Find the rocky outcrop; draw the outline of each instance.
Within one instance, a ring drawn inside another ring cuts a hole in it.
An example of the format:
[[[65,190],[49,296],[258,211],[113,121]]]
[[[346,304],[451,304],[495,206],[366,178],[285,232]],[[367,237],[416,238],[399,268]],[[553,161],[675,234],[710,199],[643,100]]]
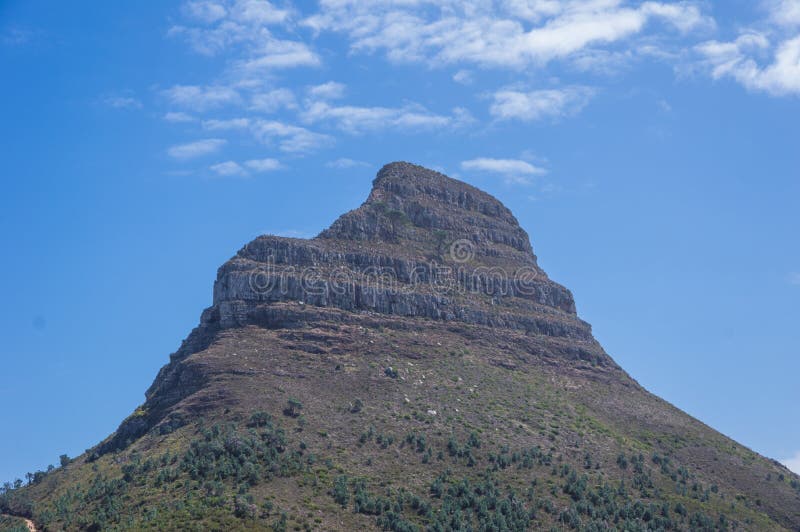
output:
[[[148,401],[97,449],[103,453],[120,447],[157,426],[176,422],[164,420],[171,406],[203,387],[203,375],[186,360],[192,354],[206,348],[221,330],[249,326],[290,329],[331,322],[380,323],[381,316],[398,327],[398,320],[407,320],[408,326],[423,326],[425,320],[525,332],[550,354],[601,365],[615,366],[592,336],[590,326],[578,318],[571,292],[549,278],[538,265],[528,237],[511,212],[494,197],[467,184],[422,167],[402,162],[385,165],[378,173],[369,196],[360,207],[341,216],[332,226],[313,239],[296,239],[262,235],[246,245],[219,269],[213,292],[213,305],[203,313],[200,323],[161,371],[146,395]],[[575,344],[567,350],[564,342]]]
[[[391,163],[380,170],[365,204],[341,217],[315,239],[305,240],[266,236],[253,240],[219,270],[214,289],[214,307],[218,309],[221,327],[244,326],[261,307],[283,301],[301,302],[307,305],[467,323],[525,330],[540,334],[588,339],[592,336],[588,325],[577,318],[572,295],[566,288],[550,280],[538,266],[527,235],[507,208],[489,194],[445,175],[408,163]]]

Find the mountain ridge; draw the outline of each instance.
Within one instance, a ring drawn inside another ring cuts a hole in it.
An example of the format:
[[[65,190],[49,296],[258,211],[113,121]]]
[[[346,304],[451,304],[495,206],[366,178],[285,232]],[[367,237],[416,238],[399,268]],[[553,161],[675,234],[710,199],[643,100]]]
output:
[[[381,168],[365,201],[311,240],[261,235],[244,246],[218,269],[211,305],[148,389],[143,403],[108,438],[82,456],[20,488],[0,494],[0,510],[32,518],[46,528],[283,529],[346,530],[361,527],[391,530],[448,530],[463,526],[513,530],[554,527],[593,530],[615,527],[646,530],[701,529],[800,530],[800,479],[778,463],[757,455],[644,390],[603,349],[577,311],[572,293],[541,270],[527,234],[504,204],[481,190],[420,166],[398,161]]]

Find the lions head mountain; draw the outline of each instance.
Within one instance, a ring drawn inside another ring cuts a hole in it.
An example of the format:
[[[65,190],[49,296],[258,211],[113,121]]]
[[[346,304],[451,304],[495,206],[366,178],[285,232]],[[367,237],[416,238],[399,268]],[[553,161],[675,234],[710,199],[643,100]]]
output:
[[[367,200],[312,240],[262,236],[247,244],[218,270],[212,304],[146,392],[146,400],[102,443],[51,471],[32,474],[26,486],[6,486],[0,498],[3,514],[29,518],[42,529],[291,530],[800,530],[800,479],[780,464],[756,454],[644,390],[614,362],[593,337],[590,326],[578,317],[573,295],[540,269],[527,235],[510,211],[495,198],[469,185],[410,163],[392,163],[380,169]]]

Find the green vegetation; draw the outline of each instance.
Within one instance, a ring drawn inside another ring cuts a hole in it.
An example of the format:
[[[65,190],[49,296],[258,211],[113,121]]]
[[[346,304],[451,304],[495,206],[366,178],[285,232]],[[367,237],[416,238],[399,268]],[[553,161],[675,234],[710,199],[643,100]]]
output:
[[[283,411],[284,415],[296,418],[300,416],[303,407],[302,403],[298,400],[294,398],[290,398],[287,402],[287,405]]]
[[[395,531],[494,530],[781,530],[766,514],[777,501],[793,505],[800,494],[800,480],[778,465],[758,458],[741,466],[732,463],[740,454],[722,454],[733,446],[699,424],[679,433],[615,421],[616,411],[635,401],[652,411],[657,408],[638,390],[622,387],[610,395],[607,383],[577,377],[562,365],[548,373],[547,365],[514,370],[489,364],[483,354],[496,346],[475,341],[466,352],[444,329],[433,339],[416,336],[416,330],[354,328],[345,354],[329,355],[291,351],[259,358],[256,350],[285,341],[273,331],[250,331],[254,351],[247,352],[241,339],[202,362],[220,368],[219,387],[210,387],[191,408],[209,408],[194,416],[199,422],[164,431],[159,426],[127,448],[97,456],[94,449],[77,458],[59,457],[60,467],[33,473],[0,489],[0,511],[32,518],[41,529],[62,530],[391,530]],[[754,472],[743,486],[730,482],[734,466]],[[236,373],[242,362],[226,355],[235,349],[253,368],[252,377]],[[329,342],[320,331],[302,331],[307,338],[318,337],[321,346]],[[567,374],[580,388],[563,385]],[[396,380],[384,372],[387,367],[397,374]],[[442,355],[423,357],[427,349]],[[207,397],[225,398],[217,405]]]

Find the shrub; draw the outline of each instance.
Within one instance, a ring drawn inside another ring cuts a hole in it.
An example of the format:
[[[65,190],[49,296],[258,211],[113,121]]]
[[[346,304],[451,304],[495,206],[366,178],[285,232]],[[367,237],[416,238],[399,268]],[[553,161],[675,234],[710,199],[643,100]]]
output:
[[[345,475],[340,475],[335,478],[332,494],[334,500],[344,508],[346,507],[350,499],[350,494],[348,488],[348,477]]]
[[[295,417],[299,417],[303,407],[302,403],[298,400],[294,398],[288,398],[287,405],[284,409],[283,413],[287,416],[297,418]]]
[[[272,417],[267,413],[263,411],[257,411],[252,414],[247,424],[248,427],[264,427],[272,422]]]

